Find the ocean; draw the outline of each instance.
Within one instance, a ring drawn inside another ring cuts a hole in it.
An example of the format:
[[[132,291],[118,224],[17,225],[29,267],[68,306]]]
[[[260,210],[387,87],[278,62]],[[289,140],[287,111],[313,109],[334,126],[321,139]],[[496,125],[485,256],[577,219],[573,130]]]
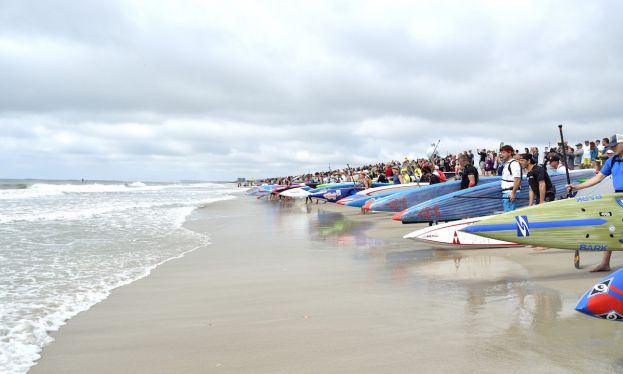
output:
[[[42,347],[52,341],[49,332],[56,330],[72,317],[106,298],[114,288],[130,283],[147,275],[158,265],[209,244],[209,237],[183,228],[183,223],[193,210],[217,201],[233,199],[240,190],[230,185],[207,183],[146,183],[15,180],[0,180],[0,373],[25,373],[39,357]]]

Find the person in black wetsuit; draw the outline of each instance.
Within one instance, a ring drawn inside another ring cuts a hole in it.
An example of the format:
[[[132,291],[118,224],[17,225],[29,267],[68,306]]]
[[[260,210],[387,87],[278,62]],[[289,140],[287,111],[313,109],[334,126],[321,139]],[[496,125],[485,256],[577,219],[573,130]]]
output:
[[[427,166],[421,169],[423,174],[421,178],[420,177],[420,182],[424,183],[435,184],[440,183],[440,178],[436,176],[438,175],[433,174],[431,168]]]
[[[555,200],[556,190],[544,166],[537,165],[531,153],[527,153],[520,155],[519,163],[527,172],[527,177],[530,188],[529,193],[529,205],[533,205],[536,199],[536,204],[542,204],[542,203]]]
[[[461,190],[476,186],[479,180],[479,175],[478,171],[470,162],[469,158],[462,155],[458,159],[458,163],[462,169],[461,176]]]

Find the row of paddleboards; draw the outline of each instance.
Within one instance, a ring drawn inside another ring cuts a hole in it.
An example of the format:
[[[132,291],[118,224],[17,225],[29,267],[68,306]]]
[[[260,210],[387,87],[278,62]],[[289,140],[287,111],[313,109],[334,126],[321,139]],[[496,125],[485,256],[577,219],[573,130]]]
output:
[[[600,185],[569,198],[516,210],[511,212],[451,222],[420,229],[404,236],[406,238],[426,242],[435,246],[458,248],[506,248],[529,245],[533,246],[584,251],[623,251],[623,193],[612,193],[612,181],[604,181]],[[577,303],[576,310],[589,316],[612,321],[623,321],[623,268],[602,279],[584,294]]]
[[[562,220],[575,235],[569,235],[559,227],[557,231],[549,230],[544,238],[529,237],[523,237],[516,239],[511,231],[517,229],[515,224],[511,230],[502,230],[505,226],[495,226],[495,221],[500,220],[504,221],[504,215],[494,215],[492,216],[471,218],[439,224],[416,230],[404,236],[404,238],[424,242],[438,248],[472,249],[477,248],[504,248],[531,245],[537,245],[535,240],[539,240],[539,246],[552,247],[564,249],[593,250],[603,250],[604,245],[609,249],[608,245],[601,242],[582,246],[576,243],[585,242],[587,233],[591,239],[591,233],[583,231],[577,231],[577,227],[585,227],[589,224],[604,224],[601,217],[597,220],[585,219],[580,215],[576,224],[583,223],[584,226],[571,226],[572,220],[568,219]],[[553,207],[548,203],[548,209],[540,208],[548,215],[554,217],[561,214],[557,209],[572,210],[564,208],[572,203],[572,199],[563,204]],[[581,194],[574,199],[592,199],[594,195]],[[556,225],[563,226],[562,222],[549,221],[550,228],[554,229]],[[565,214],[565,218],[572,218],[578,214]],[[600,212],[608,216],[610,212]],[[531,228],[528,220],[528,230]],[[542,221],[541,226],[546,225]],[[593,233],[592,238],[596,238]]]
[[[295,198],[306,198],[311,196],[345,205],[366,206],[368,210],[377,211],[400,212],[397,217],[404,222],[451,221],[419,229],[407,234],[404,238],[421,241],[437,247],[469,249],[474,248],[509,248],[527,245],[585,251],[623,251],[623,193],[613,193],[611,181],[607,180],[570,198],[564,198],[566,175],[552,174],[551,179],[562,199],[545,204],[527,207],[527,181],[522,181],[522,190],[517,197],[518,210],[502,214],[500,181],[496,177],[482,178],[478,186],[465,190],[457,190],[460,182],[448,182],[431,186],[419,184],[384,186],[366,190],[358,189],[352,184],[322,186],[313,190],[310,186],[291,186],[287,187],[271,185],[259,186],[248,191],[249,194],[261,196],[272,193]],[[613,321],[623,321],[623,268],[605,277],[584,294],[575,309],[590,316]],[[595,172],[581,170],[570,173],[572,183],[576,184],[593,176]]]
[[[310,197],[335,202],[343,198],[364,190],[363,188],[359,187],[353,182],[345,183],[334,183],[317,185],[313,188],[304,184],[296,184],[288,186],[265,184],[254,187],[246,191],[248,195],[259,196],[265,196],[271,194],[297,199],[304,199]],[[370,189],[364,191],[367,193],[371,191],[391,189],[401,189],[403,185],[395,185],[388,183],[376,183],[375,181]]]

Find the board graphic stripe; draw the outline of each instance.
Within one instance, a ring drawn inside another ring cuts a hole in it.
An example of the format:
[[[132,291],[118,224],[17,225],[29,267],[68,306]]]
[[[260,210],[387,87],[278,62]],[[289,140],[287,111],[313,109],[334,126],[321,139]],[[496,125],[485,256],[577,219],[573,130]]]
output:
[[[600,219],[589,219],[567,220],[556,221],[534,222],[529,222],[528,227],[531,229],[546,229],[550,228],[573,227],[596,226],[602,225],[608,222],[607,220],[599,218]],[[472,233],[481,232],[502,231],[517,230],[517,223],[512,224],[496,224],[472,226],[465,227],[462,231]]]

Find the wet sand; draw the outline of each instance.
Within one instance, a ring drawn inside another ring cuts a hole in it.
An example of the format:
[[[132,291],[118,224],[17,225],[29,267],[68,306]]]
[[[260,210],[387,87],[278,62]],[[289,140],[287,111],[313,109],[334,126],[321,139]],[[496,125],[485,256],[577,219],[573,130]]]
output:
[[[400,238],[418,227],[391,221],[388,214],[361,215],[358,210],[332,205],[287,205],[242,197],[236,200],[215,203],[197,211],[186,224],[189,229],[209,234],[213,244],[158,267],[149,277],[115,290],[108,299],[69,321],[54,335],[55,341],[45,348],[32,373],[410,373],[465,372],[606,373],[623,371],[622,335],[618,324],[585,317],[572,310],[579,296],[604,275],[587,272],[600,259],[601,253],[582,254],[583,270],[574,270],[571,251],[549,250],[540,253],[528,248],[450,251],[434,249]],[[612,264],[618,267],[622,260],[615,253]]]

